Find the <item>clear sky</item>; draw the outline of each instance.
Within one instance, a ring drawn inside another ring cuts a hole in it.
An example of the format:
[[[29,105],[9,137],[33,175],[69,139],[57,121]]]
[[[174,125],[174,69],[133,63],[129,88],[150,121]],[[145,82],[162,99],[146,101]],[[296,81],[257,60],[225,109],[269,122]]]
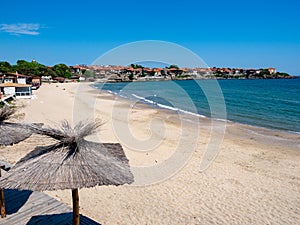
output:
[[[289,73],[293,75],[300,75],[300,0],[273,1],[267,0],[238,1],[234,0],[223,1],[219,0],[203,1],[198,0],[172,1],[157,0],[147,1],[103,1],[99,0],[71,1],[58,0],[44,1],[35,1],[31,0],[23,1],[10,0],[1,2],[0,24],[0,61],[8,61],[14,65],[18,59],[30,60],[35,59],[39,62],[48,65],[63,63],[70,65],[77,64],[89,64],[105,52],[122,44],[135,41],[148,40],[158,40],[174,42],[191,50],[197,54],[211,67],[235,67],[252,68],[275,67],[280,71]]]

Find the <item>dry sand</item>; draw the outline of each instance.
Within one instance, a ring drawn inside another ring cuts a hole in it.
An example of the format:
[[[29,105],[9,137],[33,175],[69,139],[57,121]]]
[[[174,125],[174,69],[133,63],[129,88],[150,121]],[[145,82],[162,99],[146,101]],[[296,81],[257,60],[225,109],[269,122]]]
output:
[[[224,139],[220,147],[220,152],[209,168],[203,172],[199,171],[201,161],[211,139],[211,121],[204,119],[177,114],[166,110],[161,110],[119,99],[107,93],[99,93],[86,84],[44,84],[39,90],[35,91],[36,98],[29,100],[17,100],[20,110],[14,119],[19,121],[32,122],[42,122],[49,125],[62,120],[76,121],[90,117],[99,117],[106,122],[100,131],[89,139],[107,142],[121,142],[124,148],[137,181],[135,184],[117,187],[106,186],[80,190],[80,207],[81,213],[103,224],[256,224],[300,224],[300,156],[299,135],[228,123]],[[49,144],[52,140],[34,135],[25,141],[14,146],[0,148],[0,159],[14,163],[37,145]],[[46,193],[70,205],[71,203],[71,190],[65,190]],[[222,122],[218,122],[214,125],[218,139],[222,140]]]

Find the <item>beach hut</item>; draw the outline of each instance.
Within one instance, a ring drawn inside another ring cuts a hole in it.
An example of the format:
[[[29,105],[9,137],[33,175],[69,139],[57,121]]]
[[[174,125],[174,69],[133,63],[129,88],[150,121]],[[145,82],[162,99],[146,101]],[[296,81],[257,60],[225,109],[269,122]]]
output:
[[[27,84],[9,83],[1,83],[0,85],[0,89],[3,94],[6,95],[15,95],[17,99],[18,98],[32,98],[32,86],[31,84]]]
[[[36,77],[32,77],[31,81],[32,89],[35,90],[39,88],[42,84],[42,78],[38,76],[34,76]]]
[[[1,77],[0,86],[1,92],[5,95],[15,95],[17,99],[18,98],[31,98],[32,96],[32,86],[30,80],[32,80],[32,77],[16,73],[6,73]]]
[[[42,147],[37,147],[23,158],[9,171],[8,175],[0,180],[0,187],[4,188],[39,191],[72,189],[73,211],[73,224],[78,225],[80,220],[79,211],[79,200],[78,189],[83,188],[93,187],[97,185],[116,185],[129,184],[133,182],[133,176],[130,170],[129,164],[121,145],[111,143],[103,144],[95,142],[87,141],[84,138],[94,132],[102,124],[98,122],[94,123],[85,123],[81,122],[73,128],[65,120],[59,129],[47,128],[33,127],[36,133],[49,136],[59,141],[53,145]]]

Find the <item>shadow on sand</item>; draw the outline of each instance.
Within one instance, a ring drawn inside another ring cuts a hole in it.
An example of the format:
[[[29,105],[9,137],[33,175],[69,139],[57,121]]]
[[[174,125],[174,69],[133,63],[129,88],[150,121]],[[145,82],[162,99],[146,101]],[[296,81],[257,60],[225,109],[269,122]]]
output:
[[[6,211],[7,215],[13,214],[19,211],[20,208],[25,204],[32,193],[32,191],[23,190],[25,191],[23,191],[11,189],[4,189],[5,200],[6,204]]]
[[[12,217],[5,221],[0,219],[0,224],[13,224],[9,221],[15,221],[13,213],[18,217],[18,213],[24,213],[21,208],[24,206],[33,192],[31,191],[23,190],[23,191],[11,189],[4,189],[5,198],[6,206],[6,211],[7,215],[11,215]],[[49,225],[47,224],[56,225],[62,225],[73,224],[73,212],[66,212],[68,213],[63,213],[43,215],[35,215],[27,219],[27,223],[25,222],[21,224],[32,225]],[[85,216],[80,215],[80,224],[83,225],[101,225],[101,224]],[[26,218],[23,219],[26,220]]]
[[[55,214],[47,215],[33,216],[29,221],[27,224],[28,225],[44,225],[48,224],[55,225],[62,225],[73,224],[73,215],[71,212],[69,213]],[[81,215],[80,216],[80,224],[83,225],[102,225],[85,216]]]

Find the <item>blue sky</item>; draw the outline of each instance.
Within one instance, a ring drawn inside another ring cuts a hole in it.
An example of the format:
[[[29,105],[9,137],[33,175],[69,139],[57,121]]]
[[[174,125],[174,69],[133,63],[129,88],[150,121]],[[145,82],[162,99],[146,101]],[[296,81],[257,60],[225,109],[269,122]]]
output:
[[[280,71],[284,71],[294,75],[300,75],[300,1],[296,0],[275,1],[263,0],[241,1],[193,1],[189,0],[181,1],[103,1],[59,1],[55,0],[49,1],[21,1],[11,0],[1,2],[0,25],[0,61],[8,61],[13,64],[19,59],[30,60],[34,59],[46,65],[53,65],[58,63],[75,64],[90,64],[98,57],[107,51],[120,45],[135,41],[148,40],[159,40],[173,42],[189,49],[196,53],[211,67],[237,67],[252,68],[275,67]]]

